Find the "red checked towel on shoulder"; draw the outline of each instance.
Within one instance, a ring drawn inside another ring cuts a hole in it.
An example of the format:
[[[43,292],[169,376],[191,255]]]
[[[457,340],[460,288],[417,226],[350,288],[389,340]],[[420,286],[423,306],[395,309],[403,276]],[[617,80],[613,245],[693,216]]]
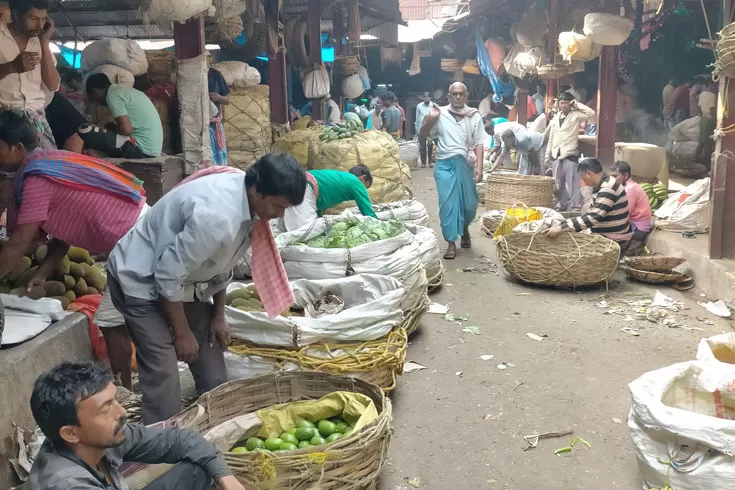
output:
[[[268,220],[254,219],[252,225],[252,239],[253,261],[251,268],[252,277],[261,300],[269,317],[273,319],[293,304],[294,298],[289,284],[287,275],[279,253]],[[227,172],[242,173],[242,171],[231,167],[215,166],[198,171],[182,181],[179,186],[205,176]]]

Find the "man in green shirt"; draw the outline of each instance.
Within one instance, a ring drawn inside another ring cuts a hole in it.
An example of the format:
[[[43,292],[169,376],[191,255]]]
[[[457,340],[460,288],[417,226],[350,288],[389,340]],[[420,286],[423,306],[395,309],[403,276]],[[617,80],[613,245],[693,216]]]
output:
[[[348,172],[336,170],[313,170],[307,172],[307,186],[304,200],[301,205],[288,208],[281,220],[279,228],[283,231],[293,231],[310,225],[326,210],[347,201],[354,200],[363,215],[376,218],[367,191],[373,183],[373,179],[369,169],[366,165],[360,164],[355,166]]]
[[[84,140],[85,149],[98,150],[111,157],[136,159],[156,157],[161,154],[163,142],[163,130],[159,114],[150,99],[141,91],[112,84],[104,73],[89,75],[86,84],[86,90],[89,98],[99,104],[107,106],[115,119],[114,127],[105,129],[90,125],[83,125],[79,130],[79,135]]]

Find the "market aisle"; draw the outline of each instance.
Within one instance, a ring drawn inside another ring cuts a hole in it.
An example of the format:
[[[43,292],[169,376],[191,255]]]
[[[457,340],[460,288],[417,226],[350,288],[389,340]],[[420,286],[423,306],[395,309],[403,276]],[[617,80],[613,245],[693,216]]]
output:
[[[395,432],[388,462],[379,489],[385,490],[420,488],[435,489],[467,489],[492,488],[563,490],[589,488],[635,489],[640,485],[626,423],[630,400],[627,384],[646,371],[694,358],[700,337],[731,330],[726,325],[696,305],[697,294],[682,295],[668,288],[665,293],[693,307],[677,317],[684,326],[702,328],[703,332],[662,327],[646,322],[625,322],[624,315],[610,314],[598,305],[605,290],[595,290],[578,293],[525,287],[508,281],[499,265],[492,241],[479,235],[479,223],[473,224],[474,249],[469,253],[460,250],[457,261],[445,263],[448,269],[445,287],[431,299],[443,304],[451,303],[451,313],[460,317],[469,315],[470,319],[457,325],[438,315],[427,315],[419,332],[411,340],[407,358],[428,367],[424,370],[402,375],[393,394]],[[620,306],[636,314],[627,302],[651,298],[656,290],[626,282],[622,274],[617,276],[605,300],[613,307]],[[578,446],[571,455],[555,456],[554,450],[568,445],[573,436],[541,441],[537,448],[524,452],[524,435],[570,429],[591,443],[591,449]],[[431,170],[413,171],[415,196],[427,206],[434,229],[438,231],[437,200]],[[641,329],[639,338],[622,332],[620,328],[633,324]],[[526,333],[549,336],[540,342],[527,338]],[[480,336],[462,331],[468,326],[478,326]],[[488,272],[457,272],[471,266]],[[710,327],[701,320],[705,317],[716,324]],[[495,356],[489,361],[479,359],[483,355]],[[498,369],[500,363],[510,363],[505,370]]]

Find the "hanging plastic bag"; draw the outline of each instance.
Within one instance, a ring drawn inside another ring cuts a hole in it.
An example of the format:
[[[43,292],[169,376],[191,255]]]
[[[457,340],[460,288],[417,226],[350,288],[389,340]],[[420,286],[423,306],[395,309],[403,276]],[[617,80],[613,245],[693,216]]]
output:
[[[476,40],[478,60],[478,64],[482,73],[487,76],[492,86],[494,93],[493,100],[500,102],[505,98],[513,98],[515,91],[515,86],[511,83],[505,82],[498,77],[491,61],[488,53],[484,45],[482,37],[478,31],[476,31]]]

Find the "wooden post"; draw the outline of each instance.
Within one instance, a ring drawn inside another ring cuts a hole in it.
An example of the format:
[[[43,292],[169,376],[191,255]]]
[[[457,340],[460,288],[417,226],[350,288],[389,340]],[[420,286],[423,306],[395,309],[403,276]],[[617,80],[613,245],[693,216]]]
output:
[[[716,142],[712,165],[711,195],[712,203],[712,211],[709,238],[709,251],[710,259],[735,259],[735,215],[729,213],[735,206],[735,163],[730,155],[735,154],[735,135],[730,134],[719,138]],[[717,116],[717,128],[720,129],[735,124],[735,92],[733,88],[733,79],[723,77],[719,82]],[[733,20],[729,18],[732,12],[733,0],[723,0],[723,24],[727,24]],[[727,115],[723,112],[726,107],[730,108]]]
[[[308,0],[308,21],[309,43],[309,60],[311,67],[322,64],[321,20],[321,0]],[[311,99],[312,106],[311,113],[312,120],[323,120],[322,101],[319,99]]]
[[[272,32],[277,32],[278,44],[275,52],[270,51],[272,47],[271,43],[267,43],[269,63],[270,106],[271,112],[271,122],[278,125],[285,125],[288,121],[288,103],[286,77],[286,62],[285,51],[281,41],[281,33],[279,30],[279,4],[278,0],[266,0],[265,5],[266,24],[268,29]]]
[[[204,20],[202,15],[190,19],[184,23],[174,23],[174,36],[176,59],[187,59],[196,57],[203,53],[205,49]]]
[[[335,41],[334,50],[335,58],[348,54],[344,51],[342,42],[344,35],[344,27],[345,17],[342,3],[338,3],[334,4],[332,17],[333,21],[333,30]],[[333,79],[332,96],[339,106],[341,111],[345,111],[345,103],[344,96],[342,92],[342,82],[345,77],[341,74],[334,73]]]
[[[605,46],[602,50],[599,63],[599,82],[597,116],[598,116],[596,157],[606,168],[614,164],[616,125],[617,85],[617,47]]]
[[[549,0],[549,7],[550,17],[547,38],[547,49],[546,51],[551,62],[555,60],[558,49],[557,47],[558,41],[558,22],[559,0]],[[546,107],[550,104],[557,95],[558,88],[558,84],[556,80],[547,80]]]

